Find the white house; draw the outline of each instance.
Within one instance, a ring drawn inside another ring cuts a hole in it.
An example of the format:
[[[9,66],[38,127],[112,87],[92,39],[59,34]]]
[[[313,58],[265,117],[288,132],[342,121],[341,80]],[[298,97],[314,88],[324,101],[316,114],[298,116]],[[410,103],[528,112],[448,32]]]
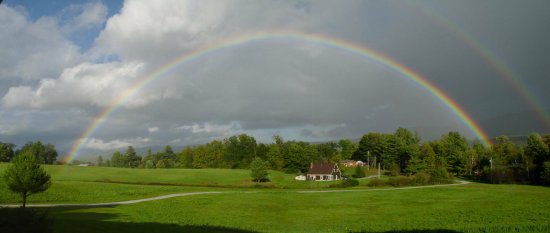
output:
[[[322,181],[328,181],[337,180],[341,179],[341,172],[337,164],[335,162],[334,164],[330,163],[311,163],[310,166],[309,170],[307,174],[307,180]]]

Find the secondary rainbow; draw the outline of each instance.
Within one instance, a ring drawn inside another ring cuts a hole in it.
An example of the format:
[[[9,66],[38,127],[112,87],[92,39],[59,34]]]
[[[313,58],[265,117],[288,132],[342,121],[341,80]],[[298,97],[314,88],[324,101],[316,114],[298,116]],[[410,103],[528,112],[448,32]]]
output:
[[[545,129],[545,130],[550,131],[550,115],[545,109],[544,105],[540,99],[534,93],[517,74],[510,69],[506,64],[487,48],[477,39],[470,34],[460,28],[445,17],[430,9],[426,6],[414,1],[402,1],[402,3],[407,5],[412,6],[425,16],[431,19],[431,21],[447,31],[466,45],[472,51],[477,54],[479,58],[495,71],[501,79],[505,81],[531,110]]]
[[[401,64],[385,55],[365,46],[341,39],[335,38],[320,34],[306,33],[298,31],[286,30],[268,30],[245,34],[197,48],[174,59],[170,62],[157,68],[140,79],[114,99],[95,117],[81,135],[74,143],[65,159],[66,163],[72,161],[78,154],[80,149],[86,144],[88,140],[107,118],[120,107],[123,103],[150,83],[162,77],[173,69],[173,68],[219,51],[257,41],[270,40],[291,40],[317,44],[346,51],[359,56],[373,60],[383,65],[400,74],[401,77],[414,82],[424,89],[428,91],[439,100],[463,122],[476,136],[480,141],[486,145],[491,145],[491,141],[487,135],[482,129],[466,112],[462,107],[447,95],[438,87],[411,69]]]

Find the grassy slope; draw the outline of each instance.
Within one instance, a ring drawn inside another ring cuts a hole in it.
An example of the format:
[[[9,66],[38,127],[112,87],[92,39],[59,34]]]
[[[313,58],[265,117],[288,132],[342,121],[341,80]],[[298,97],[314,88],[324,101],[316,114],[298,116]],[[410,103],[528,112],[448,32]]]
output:
[[[543,187],[512,185],[499,185],[472,184],[464,186],[403,190],[333,193],[297,193],[291,190],[264,191],[257,193],[238,193],[183,197],[109,208],[77,209],[58,208],[53,211],[58,232],[72,232],[77,227],[84,232],[111,231],[132,232],[183,232],[188,231],[223,232],[232,229],[266,232],[345,232],[368,231],[382,232],[392,230],[402,230],[406,232],[423,232],[419,230],[441,230],[467,232],[548,232],[550,215],[550,189]]]
[[[250,188],[257,184],[250,181],[250,170],[228,169],[131,169],[104,167],[85,167],[48,165],[43,167],[52,176],[53,184],[51,188],[43,193],[32,195],[28,198],[29,203],[91,203],[137,199],[171,193],[187,192],[233,188]],[[271,182],[263,185],[278,188],[323,188],[335,182],[311,182],[295,181],[293,175],[275,171],[270,171]],[[10,192],[0,178],[0,203],[17,203],[21,199],[15,194]],[[8,164],[0,164],[0,174],[6,168]],[[162,184],[160,185],[144,185],[146,184]],[[179,186],[167,186],[167,184],[177,185]]]
[[[471,184],[464,186],[445,187],[422,189],[377,191],[362,187],[365,192],[331,193],[297,193],[295,189],[254,189],[254,193],[248,193],[250,189],[235,188],[251,186],[247,170],[204,169],[200,170],[180,169],[155,170],[85,167],[45,166],[55,182],[52,188],[44,193],[31,196],[30,202],[38,203],[84,203],[126,200],[154,196],[168,193],[221,190],[234,192],[230,193],[183,197],[108,208],[51,208],[50,213],[54,216],[56,232],[97,232],[242,232],[249,231],[272,232],[339,232],[403,230],[407,232],[417,232],[428,229],[473,232],[549,232],[550,206],[550,189],[545,187],[510,185]],[[271,176],[275,187],[300,188],[317,188],[327,186],[327,182],[295,182],[292,175],[272,171]],[[194,185],[223,185],[231,188],[179,186],[139,185],[98,182],[103,180],[120,181],[134,183],[164,183]],[[18,197],[8,192],[5,186],[0,185],[0,203],[18,202]],[[6,164],[0,164],[0,173],[5,168]]]

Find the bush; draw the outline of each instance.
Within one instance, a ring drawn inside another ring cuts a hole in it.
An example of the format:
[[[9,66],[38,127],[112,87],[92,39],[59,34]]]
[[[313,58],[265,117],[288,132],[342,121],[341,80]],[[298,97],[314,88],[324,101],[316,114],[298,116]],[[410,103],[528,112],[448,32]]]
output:
[[[395,163],[391,163],[386,165],[386,169],[389,171],[385,173],[391,176],[396,176],[400,175],[400,170],[401,170],[399,165]]]
[[[430,175],[426,173],[417,173],[413,178],[413,183],[417,185],[423,185],[430,184]]]
[[[342,180],[340,183],[336,184],[332,184],[328,186],[331,188],[343,188],[357,186],[359,185],[359,181],[355,179],[348,179],[346,180]]]
[[[357,166],[355,170],[355,172],[352,176],[355,178],[362,178],[366,176],[365,172],[363,168],[364,167],[358,166]]]
[[[375,179],[371,179],[371,180],[368,184],[369,187],[374,187],[385,186],[387,185],[385,181],[377,178],[373,178]]]
[[[450,183],[449,176],[449,175],[446,169],[442,167],[441,168],[437,168],[431,172],[431,178],[430,182],[434,184],[443,184]]]
[[[0,232],[27,233],[48,233],[53,232],[52,224],[51,220],[47,218],[47,212],[40,212],[33,209],[25,208],[27,209],[19,208],[0,208]]]
[[[413,179],[411,179],[407,177],[396,177],[394,178],[390,178],[387,182],[387,184],[392,186],[397,187],[409,186],[413,184]]]
[[[267,161],[262,160],[260,157],[256,157],[250,164],[251,174],[251,176],[255,182],[269,182],[267,168],[268,170],[269,164]]]

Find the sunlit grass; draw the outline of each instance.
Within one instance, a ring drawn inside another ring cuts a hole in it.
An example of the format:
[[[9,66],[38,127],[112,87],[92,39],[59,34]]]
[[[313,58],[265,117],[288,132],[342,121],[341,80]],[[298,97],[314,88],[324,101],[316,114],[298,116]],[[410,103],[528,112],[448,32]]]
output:
[[[293,190],[262,191],[255,193],[246,193],[242,192],[182,197],[110,208],[80,209],[55,209],[56,224],[61,225],[61,229],[71,229],[82,224],[90,224],[89,229],[80,232],[92,232],[102,229],[117,229],[124,228],[123,232],[145,232],[153,226],[164,232],[184,231],[190,227],[219,227],[264,232],[380,232],[398,230],[406,232],[423,232],[420,230],[443,230],[461,232],[548,232],[550,215],[550,189],[545,187],[510,185],[469,184],[465,186],[445,187],[424,189],[328,193],[298,193]]]

